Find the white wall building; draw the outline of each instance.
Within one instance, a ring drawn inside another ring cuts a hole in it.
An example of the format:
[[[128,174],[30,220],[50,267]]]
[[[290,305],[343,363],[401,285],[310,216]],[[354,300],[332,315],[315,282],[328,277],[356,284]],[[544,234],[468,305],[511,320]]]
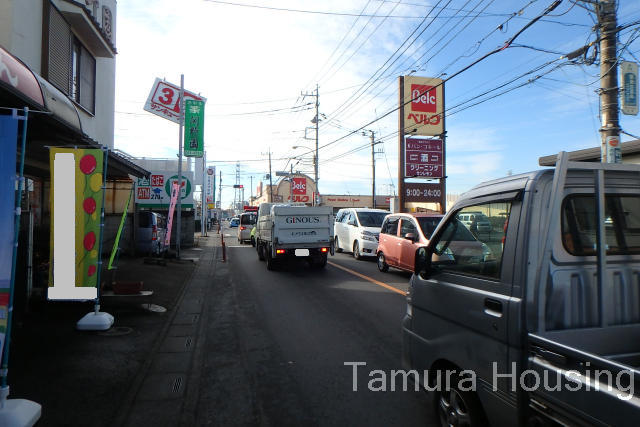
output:
[[[114,145],[115,63],[116,50],[115,45],[116,0],[0,0],[0,46],[24,63],[30,70],[43,78],[70,99],[76,108],[82,132],[95,141],[110,148]]]

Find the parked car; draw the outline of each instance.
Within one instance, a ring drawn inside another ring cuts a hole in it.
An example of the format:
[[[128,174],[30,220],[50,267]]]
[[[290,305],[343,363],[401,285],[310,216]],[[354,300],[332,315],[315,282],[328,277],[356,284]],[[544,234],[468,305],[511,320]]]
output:
[[[255,226],[257,217],[256,213],[250,212],[252,213],[246,213],[240,214],[239,218],[238,235],[238,240],[240,244],[244,243],[246,241],[250,241],[251,230]]]
[[[473,211],[475,212],[466,212],[463,214],[461,214],[459,219],[471,232],[475,234],[479,232],[486,233],[492,231],[492,225],[488,217],[484,213]]]
[[[417,249],[427,245],[430,237],[444,215],[419,213],[412,214],[408,213],[388,214],[383,223],[376,252],[378,267],[380,271],[385,272],[391,267],[409,271],[414,271],[415,254]]]
[[[231,219],[230,219],[229,223],[229,227],[231,228],[235,228],[239,226],[239,222],[240,222],[239,218],[235,217]]]
[[[138,215],[138,226],[136,232],[136,251],[143,254],[150,255],[160,255],[167,249],[164,244],[166,233],[166,217],[158,213],[150,211],[141,211]]]
[[[334,229],[335,237],[334,243],[336,252],[352,252],[354,258],[359,259],[363,256],[375,256],[381,227],[384,219],[390,212],[378,209],[358,208],[346,208],[337,211]]]

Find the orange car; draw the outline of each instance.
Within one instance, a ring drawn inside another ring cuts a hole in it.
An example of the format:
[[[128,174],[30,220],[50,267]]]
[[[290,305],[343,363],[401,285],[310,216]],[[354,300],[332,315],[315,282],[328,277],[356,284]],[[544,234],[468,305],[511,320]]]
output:
[[[391,267],[409,271],[414,271],[415,256],[416,250],[420,247],[427,246],[429,239],[443,216],[439,214],[413,213],[398,213],[388,215],[382,225],[377,251],[377,264],[380,271],[385,272]]]

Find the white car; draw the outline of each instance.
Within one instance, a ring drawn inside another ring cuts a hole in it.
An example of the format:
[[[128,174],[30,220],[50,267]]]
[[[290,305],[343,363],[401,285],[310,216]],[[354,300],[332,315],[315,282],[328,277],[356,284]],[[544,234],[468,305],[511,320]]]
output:
[[[346,208],[338,211],[335,222],[334,228],[335,236],[334,243],[336,252],[340,252],[344,251],[353,253],[354,258],[359,259],[363,256],[376,256],[379,235],[384,218],[390,213],[387,210],[363,208]]]

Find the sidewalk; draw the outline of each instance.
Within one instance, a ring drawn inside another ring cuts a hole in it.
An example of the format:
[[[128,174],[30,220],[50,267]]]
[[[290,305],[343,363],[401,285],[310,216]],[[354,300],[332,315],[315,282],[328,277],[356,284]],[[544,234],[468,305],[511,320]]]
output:
[[[202,322],[201,315],[203,297],[215,268],[220,238],[211,231],[208,238],[197,238],[200,246],[182,251],[182,258],[193,258],[195,262],[169,260],[166,266],[144,264],[143,258],[122,258],[117,273],[116,281],[144,281],[144,289],[154,291],[153,297],[102,297],[100,309],[115,316],[114,326],[106,332],[80,332],[75,329],[76,321],[92,310],[92,303],[65,302],[45,302],[14,324],[9,374],[10,398],[26,398],[42,405],[42,416],[38,426],[176,425],[182,411],[182,400],[188,397],[187,383],[195,383],[197,378],[189,378],[190,366],[200,366],[192,361],[194,350],[199,344],[195,333]],[[162,313],[145,310],[140,304],[144,302],[166,307],[167,311]],[[174,400],[171,405],[163,399]]]

